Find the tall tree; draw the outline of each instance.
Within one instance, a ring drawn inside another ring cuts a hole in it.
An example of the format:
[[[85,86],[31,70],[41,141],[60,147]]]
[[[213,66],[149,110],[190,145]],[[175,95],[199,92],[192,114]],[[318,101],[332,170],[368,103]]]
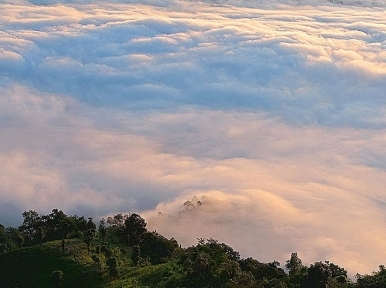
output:
[[[0,243],[7,243],[9,239],[8,235],[7,235],[5,226],[1,224],[0,225]]]
[[[62,211],[57,209],[53,209],[51,213],[46,217],[46,221],[49,229],[49,236],[50,240],[54,240],[65,239],[74,228],[74,224],[68,216]]]
[[[107,232],[105,219],[103,218],[102,218],[99,223],[98,230],[99,235],[102,240],[105,240],[107,236]]]
[[[124,226],[121,232],[121,235],[123,242],[130,246],[134,246],[139,245],[141,244],[143,235],[147,231],[146,227],[147,225],[145,221],[139,214],[133,213],[130,216],[125,219]]]
[[[329,281],[332,277],[332,272],[328,263],[324,262],[324,263],[320,261],[310,265],[308,269],[308,286],[318,288],[326,288]]]
[[[285,268],[288,270],[290,275],[296,274],[296,273],[300,271],[303,266],[302,263],[301,259],[298,257],[297,252],[293,252],[295,253],[292,253],[290,259],[286,261]]]
[[[23,219],[24,217],[23,222],[21,226],[19,226],[19,230],[22,234],[25,241],[27,245],[29,244],[33,244],[38,243],[41,239],[41,229],[40,229],[42,224],[41,220],[41,216],[35,211],[34,210],[30,210],[22,213]]]
[[[168,260],[172,255],[173,251],[178,248],[178,244],[176,240],[170,238],[170,240],[156,232],[145,232],[142,237],[141,249],[141,253],[144,258],[148,257],[150,262],[153,264],[157,264],[168,261]]]
[[[86,232],[84,236],[84,240],[87,245],[88,252],[89,251],[90,251],[91,244],[93,239],[95,238],[96,234],[96,227],[95,223],[94,223],[92,218],[88,218],[87,227],[87,228]]]

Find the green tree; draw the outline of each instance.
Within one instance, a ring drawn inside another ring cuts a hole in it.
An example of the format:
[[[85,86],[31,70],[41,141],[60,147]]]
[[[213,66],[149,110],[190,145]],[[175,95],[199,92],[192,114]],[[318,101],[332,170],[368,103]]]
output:
[[[344,268],[340,267],[337,265],[328,261],[325,261],[325,263],[329,265],[329,269],[331,270],[331,277],[334,278],[339,278],[342,283],[343,279],[347,279],[347,272]]]
[[[357,287],[362,288],[382,288],[386,287],[386,269],[384,265],[380,265],[378,271],[372,273],[372,275],[366,275],[368,274],[362,275],[358,274],[356,275],[357,281]]]
[[[334,287],[344,287],[348,283],[347,276],[347,271],[335,264],[328,261],[320,261],[310,265],[307,272],[307,278],[306,285],[311,286],[317,288]]]
[[[19,235],[16,240],[16,243],[19,248],[21,248],[23,245],[25,241],[23,236],[21,235]]]
[[[308,283],[311,287],[320,288],[326,288],[329,281],[332,277],[332,272],[330,268],[328,263],[324,263],[320,261],[310,265],[308,269]]]
[[[251,273],[257,282],[262,284],[267,283],[266,285],[271,285],[268,283],[272,283],[277,279],[283,279],[287,277],[284,271],[279,267],[280,263],[276,261],[269,263],[263,263],[250,257],[248,258],[239,260],[239,263],[241,270],[247,273]]]
[[[105,219],[103,218],[102,218],[99,223],[98,230],[99,235],[102,240],[105,241],[107,236],[107,232]]]
[[[23,219],[24,217],[23,222],[21,226],[19,226],[19,230],[22,234],[27,245],[39,243],[42,239],[41,228],[42,224],[41,217],[37,212],[33,210],[29,210],[22,213]]]
[[[7,235],[5,225],[4,227],[1,223],[0,226],[0,243],[7,243],[9,239],[9,236]]]
[[[111,226],[121,227],[125,225],[124,224],[125,220],[129,217],[127,216],[129,215],[120,213],[116,215],[115,215],[112,217],[108,217],[107,220],[107,224],[109,224]]]
[[[220,243],[216,240],[212,239],[207,240],[203,239],[198,239],[198,243],[196,246],[190,247],[182,251],[176,249],[178,257],[178,262],[182,265],[185,277],[182,282],[181,286],[190,287],[198,287],[202,288],[207,287],[228,287],[231,283],[248,282],[248,276],[254,277],[246,272],[241,271],[239,263],[234,260],[239,260],[239,253],[224,243]]]
[[[99,256],[94,254],[93,256],[92,254],[92,259],[94,262],[95,267],[98,272],[101,273],[102,273],[103,269],[103,267],[101,259]]]
[[[298,256],[296,252],[294,252],[293,254],[292,252],[290,259],[286,261],[285,268],[289,271],[289,275],[293,275],[299,272],[302,268],[303,267],[301,259]]]
[[[57,209],[53,209],[49,215],[43,215],[42,218],[45,224],[44,226],[46,230],[46,236],[47,240],[62,240],[62,251],[64,252],[65,247],[65,243],[64,239],[67,239],[72,232],[76,230],[76,225],[74,217],[69,217],[62,211]]]
[[[109,216],[107,219],[107,225],[105,226],[106,230],[106,238],[105,240],[109,241],[111,243],[117,243],[121,242],[127,244],[127,239],[125,239],[124,234],[124,224],[125,220],[129,217],[129,215],[120,213],[112,217]]]
[[[107,259],[106,264],[109,268],[109,275],[113,277],[119,276],[118,275],[118,261],[116,257],[111,257]]]
[[[216,274],[219,276],[217,282],[219,284],[222,286],[226,286],[228,283],[233,282],[238,282],[239,276],[241,272],[241,270],[239,264],[235,261],[230,260],[228,259],[221,263],[218,267]]]
[[[7,232],[6,228],[1,223],[0,226],[0,254],[5,252],[13,245],[12,240],[10,236]]]
[[[18,247],[18,239],[20,235],[20,233],[17,228],[13,227],[6,227],[5,230],[6,233],[8,238],[7,246],[8,249],[12,249],[16,247]]]
[[[208,246],[210,250],[212,255],[216,255],[222,257],[220,256],[225,255],[229,260],[236,261],[240,260],[240,255],[238,251],[236,251],[230,246],[224,243],[219,243],[219,241],[212,238],[211,238],[207,240],[206,239],[206,243],[200,244],[202,247]]]
[[[159,264],[168,261],[172,255],[175,249],[178,248],[178,244],[176,240],[170,238],[170,240],[156,232],[145,232],[142,237],[141,252],[144,257],[149,257],[150,262],[153,264]]]
[[[308,268],[307,266],[303,266],[301,259],[299,258],[297,253],[295,252],[296,253],[292,253],[290,259],[286,261],[285,268],[287,269],[289,273],[288,281],[289,285],[287,286],[296,288],[301,287],[306,287],[308,286],[303,286],[307,284],[307,272]]]
[[[94,223],[92,218],[88,218],[87,227],[86,234],[85,232],[84,238],[84,242],[85,242],[87,246],[88,252],[90,251],[91,244],[93,239],[95,238],[96,234],[96,227],[95,223]]]
[[[134,265],[137,266],[139,264],[141,257],[141,251],[140,246],[137,245],[133,247],[132,257],[131,258]]]
[[[147,231],[146,227],[147,225],[145,221],[139,214],[133,213],[130,216],[125,219],[123,228],[121,234],[121,238],[123,242],[132,247],[141,244],[143,236]]]

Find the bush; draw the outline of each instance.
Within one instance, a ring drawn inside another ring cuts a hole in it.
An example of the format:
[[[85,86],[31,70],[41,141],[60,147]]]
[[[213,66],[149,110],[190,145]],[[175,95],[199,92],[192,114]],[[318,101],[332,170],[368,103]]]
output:
[[[62,271],[60,270],[55,270],[57,271],[53,271],[52,276],[53,283],[53,287],[61,287],[61,284],[63,280],[64,275]]]
[[[109,275],[113,277],[119,276],[118,275],[118,261],[116,257],[111,257],[107,259],[106,264],[109,268]]]

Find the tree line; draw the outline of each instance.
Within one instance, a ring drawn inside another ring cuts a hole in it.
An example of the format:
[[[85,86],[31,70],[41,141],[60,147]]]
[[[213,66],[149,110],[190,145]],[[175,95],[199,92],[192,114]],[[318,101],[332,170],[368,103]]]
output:
[[[24,246],[39,245],[45,242],[60,240],[62,252],[65,252],[67,243],[71,238],[82,239],[86,248],[96,267],[102,273],[105,266],[110,277],[125,277],[120,275],[119,258],[111,247],[117,247],[121,254],[129,254],[130,264],[134,267],[141,267],[154,266],[167,263],[169,266],[166,274],[148,287],[186,287],[199,288],[225,287],[238,288],[242,287],[285,288],[341,288],[345,287],[356,288],[386,288],[386,268],[381,265],[378,270],[369,275],[363,275],[357,274],[354,281],[347,278],[347,270],[329,261],[319,261],[308,266],[304,265],[296,252],[291,254],[288,260],[282,265],[277,261],[266,263],[261,262],[251,257],[242,259],[239,253],[229,246],[214,239],[198,239],[197,244],[183,249],[174,238],[169,239],[154,231],[148,231],[146,221],[138,213],[124,214],[118,214],[99,221],[98,226],[94,223],[93,219],[75,215],[69,216],[62,211],[54,208],[51,213],[46,215],[30,210],[23,213],[23,223],[18,227],[5,227],[0,224],[0,255]],[[54,271],[53,275],[58,283],[63,276],[60,271]],[[199,205],[205,204],[200,201]]]

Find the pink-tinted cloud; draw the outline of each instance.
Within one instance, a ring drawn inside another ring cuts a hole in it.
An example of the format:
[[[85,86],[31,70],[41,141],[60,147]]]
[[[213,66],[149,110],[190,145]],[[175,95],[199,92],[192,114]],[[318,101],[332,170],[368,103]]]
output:
[[[287,260],[291,252],[298,252],[305,263],[327,259],[349,269],[351,273],[373,271],[385,258],[383,250],[386,227],[384,216],[385,196],[385,123],[385,11],[378,8],[364,8],[359,5],[306,2],[295,7],[272,2],[258,3],[241,2],[213,5],[197,2],[150,1],[146,3],[78,2],[49,5],[10,1],[1,3],[0,62],[0,161],[0,223],[18,225],[22,211],[32,209],[45,214],[53,208],[63,209],[67,213],[98,217],[121,212],[140,212],[145,216],[150,228],[175,238],[184,245],[194,244],[197,237],[213,237],[230,244],[245,256],[252,256],[262,261]],[[182,204],[196,195],[202,201],[201,206],[185,212]]]

